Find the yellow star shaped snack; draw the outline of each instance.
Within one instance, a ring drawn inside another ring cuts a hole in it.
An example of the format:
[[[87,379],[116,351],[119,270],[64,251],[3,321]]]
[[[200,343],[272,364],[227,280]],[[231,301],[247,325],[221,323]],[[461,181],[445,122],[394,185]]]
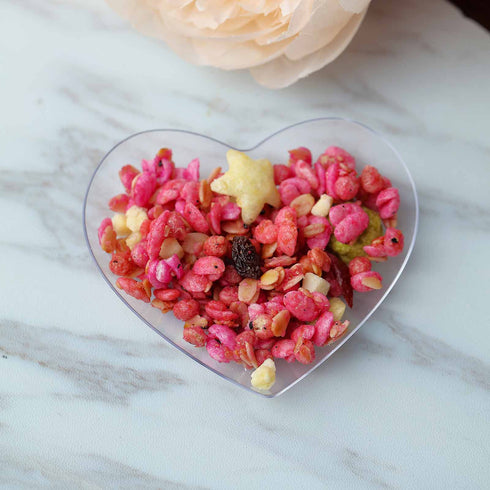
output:
[[[254,160],[245,154],[235,150],[229,150],[226,155],[229,167],[229,170],[221,177],[215,180],[211,184],[211,188],[214,192],[235,197],[237,204],[242,209],[242,219],[245,224],[250,224],[257,218],[266,203],[276,207],[280,206],[280,196],[274,182],[274,176],[273,167],[269,160],[264,159]]]

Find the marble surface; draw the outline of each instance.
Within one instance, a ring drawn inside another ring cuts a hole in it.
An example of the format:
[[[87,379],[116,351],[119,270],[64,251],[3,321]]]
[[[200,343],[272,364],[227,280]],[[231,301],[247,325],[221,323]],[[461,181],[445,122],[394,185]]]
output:
[[[133,32],[99,0],[0,0],[0,199],[3,232],[0,241],[0,488],[309,488],[489,488],[489,371],[488,244],[490,237],[490,41],[489,34],[442,0],[374,1],[360,32],[343,56],[322,71],[282,91],[269,91],[255,84],[247,73],[230,73],[187,65],[156,41]],[[391,295],[366,326],[328,362],[284,395],[272,400],[253,396],[214,376],[168,345],[135,318],[109,290],[88,255],[81,227],[82,200],[90,176],[102,155],[119,140],[136,131],[158,127],[185,128],[215,136],[238,146],[247,146],[286,124],[327,114],[355,118],[381,131],[393,142],[408,163],[420,192],[421,218],[418,241],[410,263]]]

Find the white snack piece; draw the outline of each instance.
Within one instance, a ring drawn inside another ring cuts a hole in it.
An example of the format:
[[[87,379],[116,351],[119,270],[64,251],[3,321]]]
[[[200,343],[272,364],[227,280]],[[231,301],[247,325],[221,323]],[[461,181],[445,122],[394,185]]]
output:
[[[302,287],[312,293],[314,292],[318,292],[322,294],[327,295],[330,287],[330,283],[326,280],[319,276],[311,272],[307,272],[304,277]]]
[[[256,369],[255,369],[251,375],[251,383],[254,388],[261,390],[267,390],[271,388],[275,382],[276,374],[276,369],[275,364],[273,360],[268,358]]]

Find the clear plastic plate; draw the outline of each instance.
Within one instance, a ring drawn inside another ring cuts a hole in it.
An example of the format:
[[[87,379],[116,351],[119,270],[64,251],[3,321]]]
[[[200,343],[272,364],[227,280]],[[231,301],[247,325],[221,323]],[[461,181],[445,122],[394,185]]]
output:
[[[283,360],[277,360],[276,382],[269,392],[259,394],[269,397],[280,395],[310,373],[332,355],[361,328],[390,292],[406,265],[414,245],[418,222],[418,201],[414,183],[407,167],[398,153],[384,137],[361,123],[339,118],[320,118],[306,121],[284,128],[249,148],[239,149],[254,158],[267,158],[273,163],[285,163],[288,158],[287,150],[300,146],[310,147],[315,159],[329,145],[341,146],[354,155],[359,172],[367,163],[376,166],[382,174],[386,175],[400,191],[401,204],[398,216],[398,226],[405,234],[405,247],[403,253],[383,263],[375,264],[374,269],[381,273],[384,279],[382,289],[368,293],[355,293],[353,310],[347,308],[344,318],[350,321],[349,331],[337,343],[321,348],[316,348],[316,360],[311,364],[287,363]],[[170,313],[164,315],[157,309],[131,297],[115,287],[116,276],[111,273],[108,267],[110,256],[101,250],[98,242],[97,229],[102,219],[112,214],[107,205],[109,198],[123,191],[117,172],[124,164],[132,164],[139,167],[142,159],[151,159],[161,146],[173,149],[174,160],[178,166],[186,166],[193,158],[199,157],[201,165],[201,177],[206,177],[215,166],[226,168],[225,152],[233,146],[204,135],[180,130],[162,129],[147,131],[133,135],[120,142],[106,154],[93,174],[86,193],[83,216],[86,240],[92,255],[105,280],[115,293],[138,317],[158,334],[182,352],[225,379],[254,393],[250,383],[250,371],[235,363],[219,363],[209,357],[205,348],[197,348],[182,339],[183,324]]]

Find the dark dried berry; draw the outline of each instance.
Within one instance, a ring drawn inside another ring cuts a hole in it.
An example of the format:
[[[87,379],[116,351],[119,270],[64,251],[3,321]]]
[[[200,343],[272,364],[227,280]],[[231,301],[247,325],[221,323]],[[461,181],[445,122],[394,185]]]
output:
[[[232,256],[233,264],[238,273],[243,277],[258,279],[261,275],[260,263],[260,259],[254,246],[248,238],[243,236],[234,236],[232,243]]]

